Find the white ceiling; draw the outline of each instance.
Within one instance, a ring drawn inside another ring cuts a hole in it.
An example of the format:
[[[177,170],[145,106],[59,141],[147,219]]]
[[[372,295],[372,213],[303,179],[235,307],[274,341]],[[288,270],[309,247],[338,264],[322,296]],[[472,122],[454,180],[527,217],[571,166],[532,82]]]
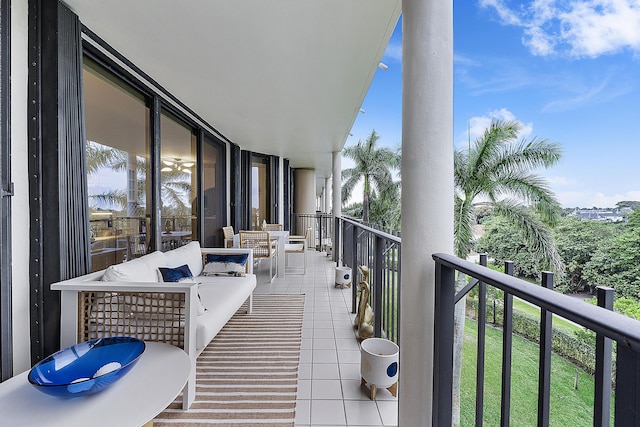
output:
[[[293,168],[314,168],[319,182],[331,175],[331,153],[342,149],[400,15],[401,0],[108,0],[64,0],[86,26],[190,108],[227,138],[244,149],[289,158]]]

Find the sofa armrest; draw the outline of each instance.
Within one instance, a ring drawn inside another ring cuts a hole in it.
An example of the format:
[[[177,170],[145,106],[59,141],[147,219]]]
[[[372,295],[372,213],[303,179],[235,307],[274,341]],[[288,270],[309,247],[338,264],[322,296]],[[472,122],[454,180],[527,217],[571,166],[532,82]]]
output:
[[[160,304],[164,313],[170,308],[177,310],[175,314],[180,316],[179,331],[173,331],[184,335],[180,346],[195,359],[196,351],[195,327],[197,316],[197,283],[186,282],[174,283],[118,282],[84,281],[71,279],[66,281],[51,284],[51,289],[61,291],[61,331],[60,344],[63,348],[76,344],[80,338],[86,338],[84,326],[97,319],[85,318],[89,316],[98,316],[101,320],[107,318],[109,323],[116,324],[119,316],[130,323],[131,319],[127,310],[134,310],[141,314],[140,323],[144,322],[144,312],[148,313],[154,309],[144,307],[143,302],[156,299],[155,308],[159,307],[157,301],[162,300]],[[162,336],[157,339],[149,339],[176,344],[175,339]],[[136,330],[122,331],[123,335],[136,335]],[[118,307],[114,307],[114,301],[118,301]],[[86,306],[93,303],[93,307]],[[158,317],[156,309],[156,321]],[[98,314],[102,309],[103,313]]]
[[[246,265],[246,274],[253,274],[253,253],[252,249],[240,248],[201,248],[202,253],[204,258],[206,254],[248,254],[248,257]]]

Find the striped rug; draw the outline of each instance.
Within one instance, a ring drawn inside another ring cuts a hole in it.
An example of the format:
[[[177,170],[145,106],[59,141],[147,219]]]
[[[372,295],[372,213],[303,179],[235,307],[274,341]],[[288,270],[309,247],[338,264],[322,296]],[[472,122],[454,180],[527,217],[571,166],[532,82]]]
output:
[[[241,308],[212,341],[197,359],[196,398],[188,411],[181,411],[181,396],[154,420],[153,426],[235,426],[290,427],[294,425],[304,301],[304,295],[254,295],[253,313],[247,316],[245,308]]]

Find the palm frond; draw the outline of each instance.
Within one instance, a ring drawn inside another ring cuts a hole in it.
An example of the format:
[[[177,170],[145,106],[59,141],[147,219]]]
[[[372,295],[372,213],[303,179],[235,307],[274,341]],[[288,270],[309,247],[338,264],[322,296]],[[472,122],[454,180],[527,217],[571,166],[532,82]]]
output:
[[[513,199],[507,199],[494,204],[494,208],[496,215],[501,215],[505,217],[521,231],[526,241],[529,248],[542,260],[548,263],[548,266],[554,270],[556,274],[563,275],[565,268],[562,259],[558,252],[552,232],[547,226],[530,211]]]

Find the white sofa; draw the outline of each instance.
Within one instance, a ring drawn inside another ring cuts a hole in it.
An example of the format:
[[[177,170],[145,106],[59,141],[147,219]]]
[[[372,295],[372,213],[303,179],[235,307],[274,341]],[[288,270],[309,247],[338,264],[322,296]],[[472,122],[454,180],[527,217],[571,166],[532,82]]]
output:
[[[192,361],[192,370],[183,393],[183,408],[188,409],[195,396],[195,359],[244,303],[248,300],[247,313],[252,310],[252,293],[256,285],[256,278],[253,272],[253,255],[250,249],[222,248],[201,248],[198,242],[192,242],[184,246],[164,253],[158,251],[130,261],[112,266],[104,270],[52,284],[50,289],[61,291],[61,347],[65,348],[83,340],[112,335],[123,335],[136,336],[143,340],[167,342],[182,347],[189,355]],[[247,254],[245,272],[238,276],[202,276],[206,254],[236,255]],[[187,264],[194,278],[178,282],[163,282],[159,267],[175,268]]]

